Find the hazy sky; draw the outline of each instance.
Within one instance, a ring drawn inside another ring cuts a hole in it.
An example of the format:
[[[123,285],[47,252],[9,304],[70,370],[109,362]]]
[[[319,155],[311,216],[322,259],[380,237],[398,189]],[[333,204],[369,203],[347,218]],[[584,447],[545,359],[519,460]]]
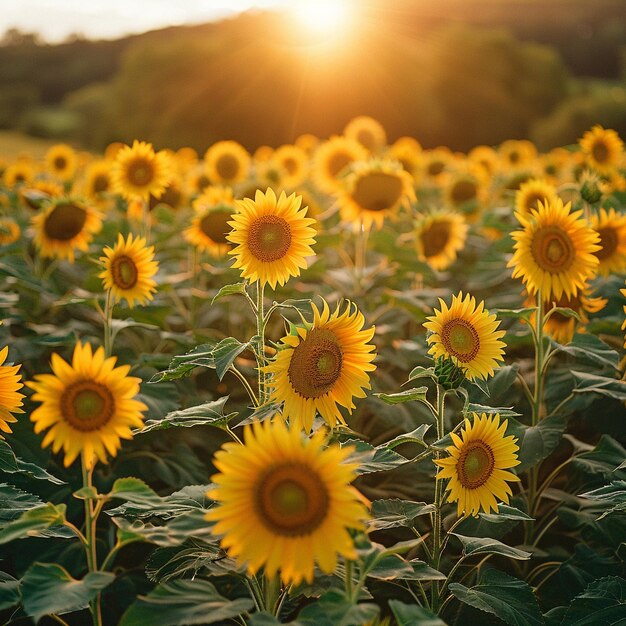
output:
[[[40,32],[47,41],[60,41],[72,33],[81,33],[92,38],[111,38],[175,24],[204,22],[217,19],[253,8],[266,8],[288,6],[290,0],[63,0],[0,0],[0,35],[9,28],[16,27],[22,30]]]

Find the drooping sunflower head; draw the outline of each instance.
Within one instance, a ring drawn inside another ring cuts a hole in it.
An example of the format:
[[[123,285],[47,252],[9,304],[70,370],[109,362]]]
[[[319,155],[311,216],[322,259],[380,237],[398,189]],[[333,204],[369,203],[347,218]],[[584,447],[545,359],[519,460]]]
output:
[[[598,273],[604,276],[614,273],[620,273],[626,269],[626,214],[618,213],[612,208],[608,210],[601,208],[598,214],[591,215],[590,226],[598,233],[600,249],[593,254],[599,259]]]
[[[45,158],[46,169],[54,176],[65,181],[71,179],[76,171],[78,160],[75,151],[69,146],[65,144],[55,144],[47,152]]]
[[[112,162],[105,160],[96,160],[89,164],[86,170],[84,186],[84,194],[89,198],[96,200],[100,199],[104,196],[112,191]]]
[[[21,366],[19,365],[4,365],[8,355],[8,347],[0,348],[0,439],[4,438],[1,433],[11,433],[12,431],[9,424],[18,421],[13,413],[23,413],[22,408],[24,395],[18,392],[23,386],[21,380],[21,376],[18,372]]]
[[[375,119],[369,116],[357,116],[351,120],[344,129],[343,134],[347,138],[355,140],[371,153],[376,153],[385,146],[387,141],[386,132],[382,124]]]
[[[206,152],[204,156],[205,166],[206,172],[210,180],[215,184],[225,184],[230,185],[243,180],[248,176],[251,162],[250,156],[247,150],[237,142],[231,140],[215,142]]]
[[[145,201],[149,199],[150,194],[157,195],[162,193],[171,177],[171,162],[164,150],[155,153],[152,144],[135,140],[132,146],[124,146],[117,152],[111,172],[113,191],[121,195],[128,200],[141,199]]]
[[[345,422],[338,405],[347,409],[350,414],[355,407],[354,397],[365,397],[365,390],[370,388],[368,372],[375,370],[375,346],[369,343],[374,335],[374,326],[364,330],[365,318],[351,302],[342,313],[339,305],[333,314],[324,300],[321,312],[313,303],[313,323],[311,327],[299,327],[296,335],[288,335],[282,339],[282,347],[273,363],[266,367],[266,372],[273,375],[271,400],[283,403],[282,418],[290,421],[291,428],[304,429],[307,433],[311,431],[316,413],[320,414],[326,423],[332,428]]]
[[[500,323],[494,314],[490,314],[484,307],[484,301],[477,305],[475,298],[467,293],[464,298],[462,292],[453,297],[450,307],[440,298],[441,310],[435,309],[435,315],[429,318],[424,327],[431,332],[427,340],[430,345],[429,353],[436,359],[440,357],[448,357],[465,369],[465,374],[468,379],[487,379],[499,365],[498,361],[503,361],[505,343],[501,339],[506,333],[497,329]]]
[[[115,303],[124,298],[132,309],[136,302],[142,305],[153,298],[153,294],[156,290],[156,283],[153,277],[158,272],[158,264],[154,259],[154,246],[147,247],[145,238],[137,237],[129,234],[126,240],[120,232],[117,242],[113,248],[108,246],[103,249],[104,256],[99,258],[105,269],[98,275],[103,281],[104,290],[110,290]]]
[[[324,435],[321,431],[306,439],[298,429],[288,429],[284,423],[266,421],[247,427],[244,433],[244,444],[227,443],[216,453],[214,464],[219,473],[211,477],[216,486],[207,495],[218,502],[207,514],[207,519],[216,523],[212,531],[221,537],[221,546],[242,565],[246,565],[249,573],[254,574],[262,567],[270,578],[278,574],[285,584],[313,581],[315,563],[324,573],[335,571],[337,554],[349,560],[356,558],[356,549],[347,529],[363,530],[368,514],[361,495],[350,484],[355,477],[356,464],[345,462],[352,449],[324,445]]]
[[[419,259],[429,264],[433,269],[442,271],[448,268],[456,259],[458,253],[464,247],[468,229],[465,219],[461,214],[448,211],[442,211],[421,217],[415,225],[415,244]]]
[[[272,156],[272,160],[281,168],[286,172],[283,177],[282,184],[285,188],[292,189],[302,184],[306,177],[308,172],[308,163],[309,159],[307,153],[302,149],[294,145],[283,145],[276,149]]]
[[[115,457],[121,445],[121,439],[132,439],[131,427],[141,427],[143,423],[142,412],[147,410],[147,406],[134,398],[139,392],[140,379],[128,376],[130,365],[115,367],[116,357],[105,357],[103,347],[93,352],[90,344],[78,342],[75,347],[71,364],[67,363],[56,352],[52,356],[51,366],[53,374],[36,375],[34,381],[26,382],[35,392],[31,399],[42,404],[29,415],[36,433],[49,429],[42,443],[43,448],[51,445],[55,453],[63,448],[65,467],[69,466],[81,452],[88,468],[93,467],[97,460],[107,463],[107,453]]]
[[[313,179],[317,187],[322,191],[329,194],[335,192],[340,186],[340,178],[348,169],[351,164],[357,161],[365,161],[368,157],[368,152],[357,140],[335,135],[319,146],[315,152],[313,159]]]
[[[515,252],[507,267],[513,267],[513,279],[520,276],[531,296],[541,289],[543,299],[560,298],[563,293],[569,296],[575,296],[578,291],[596,272],[598,265],[598,258],[593,254],[599,250],[599,236],[588,224],[582,215],[582,211],[571,211],[571,203],[564,204],[560,198],[552,202],[544,204],[540,202],[538,210],[533,210],[528,214],[515,213],[524,230],[512,232]]]
[[[366,162],[354,162],[349,173],[345,178],[341,189],[336,192],[342,220],[357,230],[364,228],[368,230],[374,225],[378,228],[382,227],[385,218],[395,214],[401,206],[405,206],[416,200],[412,176],[402,168],[398,162],[371,160]]]
[[[484,412],[480,416],[473,412],[473,422],[466,418],[464,426],[459,435],[450,433],[454,444],[446,449],[450,457],[434,461],[441,469],[436,476],[438,480],[449,479],[446,489],[448,493],[447,502],[457,502],[458,517],[464,514],[477,516],[481,510],[487,513],[498,511],[498,500],[507,504],[512,493],[509,482],[520,481],[516,475],[506,470],[519,464],[517,453],[519,449],[514,436],[505,436],[508,423],[506,419],[501,423],[499,413],[488,417]]]
[[[537,179],[533,178],[521,184],[515,195],[515,209],[521,214],[528,214],[533,209],[537,210],[540,202],[543,204],[555,202],[558,197],[555,187],[547,182],[545,179]]]
[[[287,196],[283,191],[278,198],[272,189],[268,188],[265,193],[257,189],[254,200],[246,199],[237,201],[239,212],[233,215],[229,223],[233,230],[226,238],[236,246],[228,252],[236,258],[233,267],[241,269],[242,276],[252,282],[259,281],[262,285],[268,284],[273,288],[278,284],[282,285],[292,276],[298,276],[301,269],[307,266],[306,257],[314,255],[311,247],[315,242],[316,231],[312,226],[316,220],[306,217],[307,208],[301,208],[301,197],[294,194]]]
[[[19,240],[21,234],[21,230],[19,224],[15,220],[8,218],[0,217],[0,245],[9,245]]]
[[[605,129],[599,125],[595,125],[591,130],[587,131],[579,141],[580,147],[590,166],[602,172],[607,172],[619,165],[623,156],[624,150],[624,144],[617,132],[611,129]]]
[[[68,259],[73,264],[76,250],[86,251],[94,235],[99,232],[102,226],[101,214],[89,205],[70,198],[61,197],[52,199],[40,213],[32,218],[35,234],[34,241],[42,256],[63,259]]]

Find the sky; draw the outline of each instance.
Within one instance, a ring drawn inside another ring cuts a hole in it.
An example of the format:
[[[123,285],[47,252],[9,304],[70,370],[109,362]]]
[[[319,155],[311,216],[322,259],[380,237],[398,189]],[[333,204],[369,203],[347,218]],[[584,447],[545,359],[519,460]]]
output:
[[[205,22],[220,19],[246,10],[285,7],[291,4],[289,0],[81,0],[0,0],[0,37],[7,29],[15,27],[23,31],[40,33],[46,41],[55,42],[64,40],[68,35],[79,33],[91,38],[113,39],[131,33],[137,33],[170,25]]]

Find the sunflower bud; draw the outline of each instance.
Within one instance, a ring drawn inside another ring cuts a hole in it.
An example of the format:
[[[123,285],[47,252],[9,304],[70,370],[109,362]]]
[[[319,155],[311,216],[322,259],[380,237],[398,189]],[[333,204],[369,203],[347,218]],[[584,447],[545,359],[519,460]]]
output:
[[[582,197],[588,204],[595,204],[602,198],[602,191],[600,187],[600,179],[596,174],[587,170],[582,174],[580,182],[581,184],[580,192]]]
[[[465,379],[465,373],[463,368],[458,365],[449,357],[444,357],[442,356],[435,359],[434,371],[437,378],[438,383],[447,390],[457,389]]]

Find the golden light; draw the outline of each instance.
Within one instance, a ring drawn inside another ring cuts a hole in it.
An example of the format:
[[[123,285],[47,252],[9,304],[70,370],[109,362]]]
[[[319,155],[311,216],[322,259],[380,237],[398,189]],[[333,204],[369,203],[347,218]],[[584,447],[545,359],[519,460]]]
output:
[[[349,23],[350,15],[350,9],[348,0],[337,0],[333,1],[323,0],[295,0],[289,9],[295,22],[314,39],[322,39],[329,38],[344,31]]]

